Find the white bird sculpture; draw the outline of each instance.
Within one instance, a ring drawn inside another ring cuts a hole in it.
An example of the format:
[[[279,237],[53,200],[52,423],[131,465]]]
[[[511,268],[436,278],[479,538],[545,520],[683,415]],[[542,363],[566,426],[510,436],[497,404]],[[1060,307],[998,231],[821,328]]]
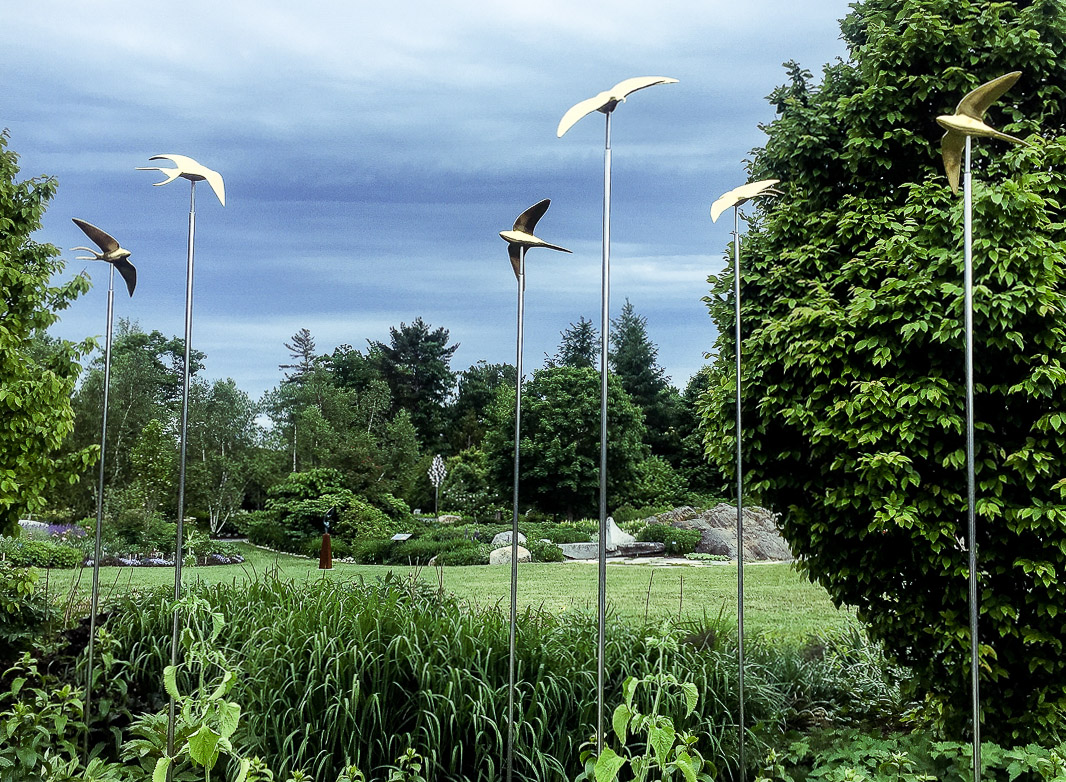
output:
[[[206,181],[218,198],[221,204],[225,207],[225,196],[224,183],[221,174],[200,164],[192,158],[186,156],[173,154],[152,155],[149,160],[169,160],[175,164],[176,168],[148,167],[137,167],[137,170],[155,170],[166,174],[167,178],[161,182],[154,183],[156,187],[167,184],[179,177],[192,181]]]
[[[87,247],[75,247],[71,250],[79,250],[91,253],[91,257],[77,257],[76,260],[97,260],[111,263],[119,272],[126,283],[129,295],[133,295],[137,280],[137,273],[135,268],[128,260],[131,253],[119,245],[118,241],[101,229],[85,221],[72,217],[73,222],[100,248],[101,253]]]
[[[634,77],[620,82],[610,89],[576,104],[565,113],[558,126],[557,137],[561,137],[575,124],[583,117],[595,111],[599,111],[605,114],[611,113],[619,102],[625,102],[627,96],[638,90],[661,84],[677,83],[677,79],[665,77]]]
[[[782,195],[781,191],[773,187],[781,181],[777,179],[769,179],[746,184],[733,189],[723,194],[712,203],[710,211],[712,222],[716,222],[719,216],[730,207],[739,206],[760,195]]]
[[[966,136],[995,138],[1022,145],[1029,145],[1025,141],[997,130],[984,122],[984,115],[988,108],[1012,86],[1021,75],[1021,71],[1014,71],[983,84],[964,96],[956,108],[955,114],[938,116],[935,121],[947,130],[942,140],[942,152],[946,173],[953,193],[958,193],[961,166]]]
[[[521,213],[514,223],[513,230],[500,232],[501,238],[508,242],[508,253],[516,278],[520,278],[520,259],[523,248],[541,247],[564,252],[571,253],[568,249],[546,242],[535,236],[533,232],[537,223],[547,210],[550,204],[550,199],[544,199]]]

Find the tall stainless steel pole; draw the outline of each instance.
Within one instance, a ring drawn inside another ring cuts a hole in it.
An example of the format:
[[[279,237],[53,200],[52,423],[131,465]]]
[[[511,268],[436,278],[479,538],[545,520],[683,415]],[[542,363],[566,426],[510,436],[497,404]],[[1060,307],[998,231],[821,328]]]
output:
[[[523,245],[519,254],[516,363],[516,385],[513,504],[511,554],[509,661],[508,720],[506,771],[507,782],[511,782],[513,774],[513,752],[515,715],[514,710],[515,690],[517,605],[519,490],[519,476],[524,327],[525,249]]]
[[[966,136],[964,166],[964,297],[966,400],[966,457],[967,469],[969,601],[971,645],[971,667],[974,781],[980,782],[981,773],[980,717],[979,667],[977,542],[976,533],[975,504],[974,390],[973,369],[973,294],[971,136]]]
[[[183,532],[187,441],[192,329],[195,219],[195,180],[190,180],[190,204],[188,238],[184,344],[183,388],[182,397],[181,434],[179,460],[179,487],[175,549],[174,602],[181,600],[182,561],[183,557]],[[171,665],[176,666],[178,662],[180,611],[175,606],[172,621]],[[173,757],[175,735],[176,703],[172,696],[169,702],[169,713],[167,737],[167,752]]]
[[[570,253],[567,249],[541,240],[533,234],[536,225],[550,205],[550,199],[544,199],[525,210],[516,220],[512,230],[500,232],[500,236],[508,242],[508,254],[518,285],[517,337],[516,342],[516,384],[513,505],[511,552],[509,663],[508,712],[508,729],[506,759],[506,778],[510,782],[513,774],[514,707],[516,680],[517,588],[519,498],[520,472],[521,407],[523,375],[525,260],[527,248],[540,247]]]
[[[601,279],[601,402],[599,502],[598,569],[598,595],[597,606],[598,628],[597,677],[597,753],[602,754],[604,741],[605,683],[606,562],[607,512],[607,461],[608,435],[607,412],[610,278],[610,221],[611,197],[611,112],[605,113],[605,135],[602,260]]]
[[[736,461],[737,483],[737,547],[738,569],[737,585],[738,605],[738,698],[739,704],[738,759],[741,782],[746,779],[745,747],[744,638],[744,545],[743,522],[743,479],[742,456],[741,345],[741,294],[739,206],[734,206],[734,288],[735,310],[735,361],[736,383]]]
[[[605,139],[602,261],[601,356],[601,439],[599,499],[598,590],[597,718],[596,732],[597,754],[602,753],[604,741],[603,725],[604,721],[606,584],[606,543],[607,427],[606,406],[608,382],[609,308],[610,205],[611,189],[611,114],[633,92],[660,84],[677,83],[676,79],[665,77],[637,77],[624,80],[591,98],[581,101],[566,111],[557,128],[557,136],[561,137],[581,118],[597,111],[606,115]]]
[[[102,551],[102,526],[104,501],[106,442],[109,395],[110,371],[113,331],[114,265],[109,264],[109,284],[106,310],[107,314],[105,346],[100,461],[94,547],[89,636],[87,650],[87,673],[84,714],[86,727],[84,748],[87,764],[88,757],[92,699],[95,637],[99,602],[99,574]]]

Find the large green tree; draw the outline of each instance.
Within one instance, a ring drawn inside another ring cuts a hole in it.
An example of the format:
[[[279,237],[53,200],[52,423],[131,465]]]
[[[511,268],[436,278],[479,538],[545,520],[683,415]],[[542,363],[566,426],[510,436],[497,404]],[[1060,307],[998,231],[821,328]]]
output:
[[[40,229],[44,211],[56,192],[57,182],[44,177],[18,181],[18,156],[8,148],[8,132],[0,132],[0,534],[15,534],[20,516],[44,508],[45,496],[61,483],[72,481],[92,462],[98,452],[91,446],[62,454],[62,443],[72,430],[74,421],[70,398],[80,370],[79,360],[91,350],[91,340],[77,344],[47,337],[44,331],[59,318],[57,314],[91,286],[83,274],[55,286],[50,280],[65,267],[55,246],[33,242],[32,233]]]
[[[455,384],[455,374],[450,367],[451,359],[459,344],[448,345],[449,333],[444,327],[432,328],[418,316],[411,324],[401,323],[399,328],[390,328],[390,340],[388,344],[371,340],[369,357],[388,384],[392,395],[393,411],[406,410],[418,433],[421,443],[426,450],[436,450],[445,430],[445,403]]]
[[[598,502],[600,447],[600,376],[590,368],[554,367],[537,371],[529,382],[524,385],[520,450],[521,490],[524,500],[546,512],[572,517],[595,514]],[[647,454],[643,417],[615,377],[609,376],[607,405],[608,447],[608,502],[610,508],[627,501],[637,474],[637,466]],[[490,476],[501,497],[509,497],[513,479],[514,422],[514,389],[501,385],[494,408],[494,425],[486,434],[484,447]]]
[[[450,444],[457,454],[466,449],[479,447],[489,424],[491,411],[498,388],[502,385],[515,386],[516,370],[515,365],[487,363],[483,359],[459,374],[457,395],[449,408],[450,422],[448,432]]]
[[[984,138],[975,142],[975,361],[980,649],[985,735],[1003,740],[1062,738],[1066,705],[1066,318],[1066,231],[1062,204],[1066,193],[1066,11],[1060,0],[858,0],[841,26],[849,57],[825,68],[820,86],[800,66],[789,64],[789,82],[769,96],[778,111],[749,170],[753,179],[780,178],[785,195],[753,217],[743,258],[744,450],[751,490],[783,515],[782,527],[805,572],[825,586],[835,601],[856,606],[870,633],[915,673],[914,681],[931,702],[924,714],[943,714],[948,728],[966,724],[969,680],[963,375],[961,199],[950,194],[940,159],[937,115],[952,112],[961,95],[993,77],[1020,68],[1023,78],[989,111],[990,122],[1031,142],[1022,149]],[[715,282],[709,306],[719,328],[719,362],[703,407],[708,448],[724,472],[733,472],[731,266]]]

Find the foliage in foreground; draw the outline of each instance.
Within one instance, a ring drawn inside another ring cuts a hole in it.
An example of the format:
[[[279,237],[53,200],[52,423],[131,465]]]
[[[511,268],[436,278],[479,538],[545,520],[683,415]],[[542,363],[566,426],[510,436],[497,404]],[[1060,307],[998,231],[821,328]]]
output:
[[[42,217],[57,188],[56,180],[39,178],[18,182],[17,154],[7,149],[7,131],[0,133],[0,322],[0,535],[16,535],[18,519],[43,508],[45,494],[77,476],[92,463],[95,452],[92,447],[61,455],[61,444],[74,428],[70,397],[80,370],[79,360],[93,347],[91,339],[79,344],[49,338],[44,331],[59,318],[57,313],[90,288],[89,280],[83,274],[54,287],[50,279],[65,267],[55,246],[35,243],[30,236],[41,227]]]
[[[504,609],[471,609],[419,581],[339,584],[326,581],[300,585],[268,579],[251,585],[206,587],[198,593],[218,609],[226,624],[216,643],[228,659],[239,660],[244,674],[227,697],[242,704],[241,728],[232,738],[245,754],[259,754],[284,773],[301,767],[316,779],[328,779],[353,762],[373,779],[410,747],[422,754],[425,778],[443,780],[499,778],[506,736],[508,620]],[[568,612],[557,616],[529,609],[519,615],[516,772],[521,779],[554,779],[579,773],[581,742],[594,730],[597,628],[594,615]],[[852,666],[833,653],[820,660],[753,641],[747,691],[751,744],[765,752],[776,731],[816,709],[844,720],[859,720],[877,710],[888,687],[883,677],[865,684],[856,673],[868,669],[861,652]],[[712,621],[694,629],[662,657],[663,672],[696,686],[700,705],[684,724],[699,738],[701,755],[722,770],[735,763],[735,644]],[[134,661],[130,690],[143,694],[156,691],[169,657],[169,618],[162,591],[123,600],[107,623],[125,658]],[[625,679],[657,674],[658,651],[647,642],[645,628],[611,619],[607,635],[607,696],[610,703],[622,701]],[[659,712],[680,724],[686,703],[673,700]],[[640,753],[645,743],[632,737],[619,751]],[[650,714],[651,698],[640,695],[634,708]]]
[[[1066,487],[1062,456],[1066,451],[1066,235],[1061,208],[1066,191],[1066,59],[1066,7],[1058,0],[1011,3],[986,0],[860,0],[841,24],[851,58],[825,67],[821,87],[809,85],[809,73],[790,63],[791,82],[770,95],[778,113],[750,170],[754,179],[779,178],[786,193],[754,221],[744,244],[744,449],[757,499],[783,513],[783,530],[804,569],[839,603],[856,606],[871,635],[914,674],[915,690],[931,696],[924,715],[953,730],[968,720],[969,649],[963,375],[961,205],[944,180],[935,115],[951,111],[962,95],[995,76],[1020,68],[1023,78],[990,111],[990,121],[1033,145],[1008,148],[993,139],[975,143],[975,290],[976,464],[981,626],[980,651],[985,735],[1002,740],[1056,740],[1064,735],[1066,708]],[[719,330],[717,373],[703,408],[708,451],[725,472],[733,469],[733,305],[728,299],[732,265],[714,283],[709,305]]]

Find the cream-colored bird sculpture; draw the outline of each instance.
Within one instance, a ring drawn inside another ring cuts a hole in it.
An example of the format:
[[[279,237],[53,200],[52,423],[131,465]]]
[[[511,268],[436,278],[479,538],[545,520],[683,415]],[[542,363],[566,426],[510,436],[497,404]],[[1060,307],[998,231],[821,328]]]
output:
[[[119,245],[118,241],[101,229],[85,221],[72,217],[73,222],[100,248],[101,253],[87,247],[75,247],[71,250],[79,250],[91,253],[91,257],[78,257],[77,260],[97,260],[111,263],[119,272],[126,284],[129,295],[133,295],[137,280],[137,273],[135,268],[128,260],[131,253]]]
[[[137,170],[155,170],[166,174],[167,178],[161,182],[153,183],[157,186],[165,185],[180,177],[194,182],[199,181],[206,181],[218,198],[221,204],[225,207],[225,194],[223,178],[219,173],[200,164],[190,157],[172,154],[153,155],[149,160],[169,160],[175,164],[176,168],[146,167],[137,167]]]
[[[964,96],[956,108],[955,114],[937,116],[936,121],[947,130],[942,140],[942,154],[947,175],[953,193],[958,193],[962,159],[966,136],[990,137],[1022,145],[1029,145],[1025,141],[997,130],[984,122],[984,116],[989,107],[1013,85],[1022,74],[1019,70],[996,78],[980,86]]]
[[[765,195],[782,195],[781,191],[773,187],[781,181],[777,179],[769,179],[746,184],[733,189],[725,193],[713,202],[710,209],[712,222],[716,222],[719,216],[730,207],[739,206],[758,196]]]
[[[625,102],[627,96],[638,90],[661,84],[677,83],[677,79],[665,77],[636,77],[621,81],[609,90],[600,93],[594,97],[581,101],[569,109],[562,118],[557,128],[557,137],[561,137],[584,116],[596,111],[608,114],[613,111],[619,102]]]
[[[544,199],[521,213],[515,222],[512,230],[499,232],[501,237],[508,242],[508,253],[516,278],[520,277],[520,263],[522,250],[535,247],[540,247],[570,253],[568,249],[546,242],[535,236],[533,232],[537,223],[546,212],[550,204],[550,199]]]

